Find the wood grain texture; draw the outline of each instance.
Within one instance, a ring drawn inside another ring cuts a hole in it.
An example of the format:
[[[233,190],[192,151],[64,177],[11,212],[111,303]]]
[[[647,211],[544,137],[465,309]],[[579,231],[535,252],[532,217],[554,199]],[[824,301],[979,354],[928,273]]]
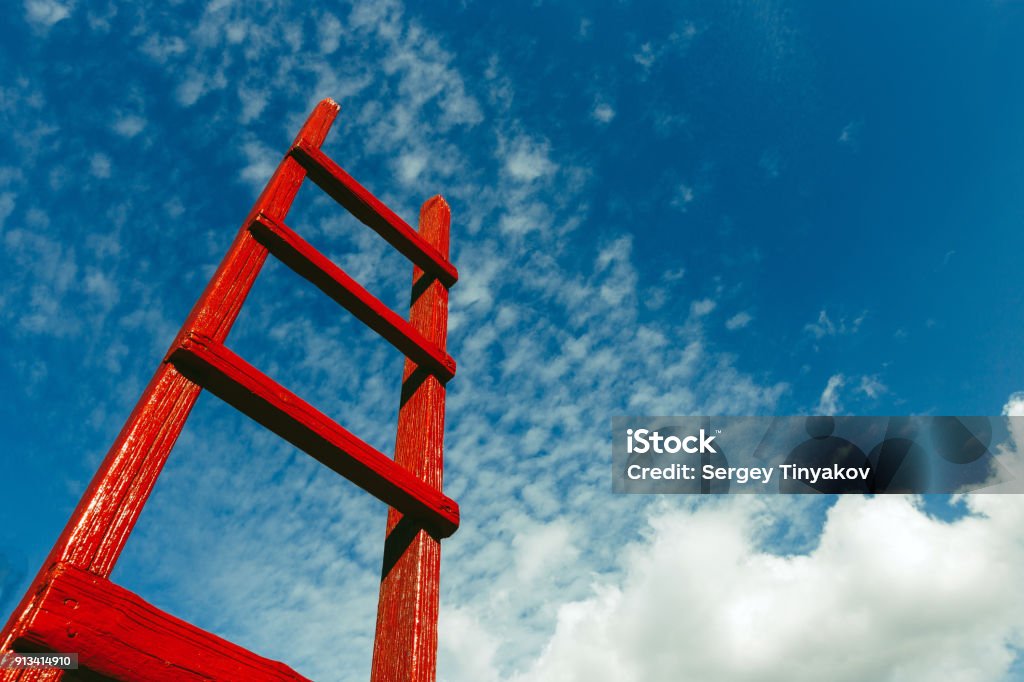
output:
[[[372,682],[433,682],[436,678],[437,627],[440,571],[440,542],[393,507],[389,510],[371,676]],[[443,483],[443,448],[445,405],[445,386],[434,377],[425,375],[408,359],[403,371],[403,394],[399,411],[395,461],[428,485],[440,491]],[[440,281],[417,266],[413,272],[413,297],[409,322],[426,338],[441,349],[446,349],[448,309],[448,290]],[[441,197],[433,197],[422,206],[419,224],[420,236],[431,244],[447,260],[449,251],[450,208]]]
[[[249,227],[258,241],[269,249],[272,254],[352,313],[356,317],[387,340],[406,356],[435,375],[442,382],[448,382],[455,374],[456,364],[452,357],[428,341],[408,322],[385,305],[287,226],[260,213]]]
[[[448,288],[457,280],[457,272],[448,260],[450,211],[443,199],[435,196],[422,207],[418,234],[319,150],[340,108],[328,99],[315,108],[249,214],[216,272],[196,303],[25,596],[0,633],[0,650],[76,651],[87,670],[65,674],[60,671],[0,671],[0,682],[56,682],[60,680],[305,680],[287,666],[256,655],[159,610],[108,579],[202,388],[206,388],[389,504],[372,676],[376,682],[435,680],[441,539],[458,529],[459,507],[442,492],[445,383],[455,374],[455,362],[446,352]],[[404,367],[394,461],[378,452],[224,347],[224,342],[268,254],[268,249],[397,347],[408,357]],[[414,262],[410,320],[405,322],[287,227],[284,220],[307,174],[344,206]]]
[[[107,679],[131,681],[154,680],[173,682],[236,682],[242,680],[254,682],[310,682],[285,664],[262,657],[158,609],[131,592],[92,573],[60,562],[52,568],[41,594],[39,604],[19,640],[20,648],[78,653],[80,666]]]
[[[388,504],[416,518],[440,537],[451,535],[458,528],[459,512],[456,502],[442,494],[438,487],[428,485],[393,460],[355,436],[297,396],[278,384],[226,347],[208,338],[193,334],[171,356],[171,360],[181,372],[228,403]]]
[[[167,363],[160,365],[92,480],[35,579],[0,633],[0,651],[9,651],[37,607],[41,587],[50,568],[63,562],[108,578],[201,390]],[[249,233],[247,218],[216,273],[179,332],[179,340],[193,331],[202,331],[222,342],[226,337],[268,253]],[[261,212],[283,222],[305,176],[305,170],[289,156],[285,157],[252,210],[252,216]],[[327,99],[315,108],[293,144],[321,145],[337,113],[338,105]],[[61,673],[39,675],[33,671],[0,671],[0,681],[61,679]]]

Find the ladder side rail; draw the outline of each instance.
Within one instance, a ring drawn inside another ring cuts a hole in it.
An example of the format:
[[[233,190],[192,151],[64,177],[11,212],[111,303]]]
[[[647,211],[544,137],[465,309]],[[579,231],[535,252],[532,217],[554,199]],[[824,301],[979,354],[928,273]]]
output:
[[[132,529],[201,390],[165,360],[157,370],[79,502],[64,529],[27,592],[0,633],[0,652],[13,650],[20,632],[38,603],[49,569],[61,561],[104,578],[109,577]],[[251,218],[261,212],[278,221],[283,221],[306,175],[304,167],[287,155],[265,188],[200,299],[196,303],[171,348],[177,348],[179,339],[196,330],[220,341],[224,341],[268,253],[247,230]],[[326,99],[315,108],[293,143],[321,146],[340,107]],[[0,682],[62,679],[61,671],[0,671]]]
[[[411,517],[403,517],[395,508],[389,508],[370,682],[402,680],[413,682],[434,682],[436,677],[437,633],[440,569],[440,542]],[[440,492],[443,482],[443,445],[445,406],[445,385],[407,359],[405,363],[396,440],[395,461]],[[442,350],[446,349],[448,310],[448,289],[436,277],[416,266],[413,271],[410,323],[428,340]],[[418,233],[447,261],[450,243],[450,209],[442,197],[436,195],[421,207]]]

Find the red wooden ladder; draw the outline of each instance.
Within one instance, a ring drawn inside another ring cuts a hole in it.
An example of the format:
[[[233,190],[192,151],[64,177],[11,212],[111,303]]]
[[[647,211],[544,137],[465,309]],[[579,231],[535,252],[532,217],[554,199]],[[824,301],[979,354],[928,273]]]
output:
[[[268,183],[100,467],[35,580],[0,634],[0,651],[78,653],[80,666],[99,676],[119,680],[231,681],[306,680],[286,665],[259,656],[157,609],[108,578],[203,387],[389,505],[371,681],[435,680],[440,539],[454,533],[459,523],[458,505],[442,493],[445,384],[455,373],[455,362],[446,352],[448,291],[458,273],[448,260],[450,211],[442,197],[431,198],[421,208],[418,233],[326,156],[320,148],[340,108],[331,99],[319,102]],[[374,449],[229,350],[223,343],[269,252],[399,348],[405,359],[394,460]],[[307,176],[362,222],[376,231],[414,263],[410,319],[397,315],[283,223]],[[0,670],[0,681],[59,680],[65,673],[59,670]]]

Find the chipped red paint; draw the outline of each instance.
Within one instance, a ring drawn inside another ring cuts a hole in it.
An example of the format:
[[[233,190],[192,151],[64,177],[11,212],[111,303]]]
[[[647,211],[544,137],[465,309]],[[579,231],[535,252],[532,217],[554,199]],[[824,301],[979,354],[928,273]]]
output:
[[[207,389],[390,505],[372,674],[378,682],[435,680],[440,553],[438,541],[458,528],[458,505],[441,492],[445,383],[455,374],[455,362],[446,352],[448,290],[459,275],[448,259],[450,211],[442,198],[434,197],[423,205],[418,234],[319,150],[340,108],[330,99],[317,105],[253,208],[94,477],[31,586],[0,634],[0,651],[76,652],[83,668],[102,677],[119,680],[306,680],[283,664],[265,659],[163,612],[108,579],[201,390]],[[269,251],[384,337],[407,356],[403,378],[395,458],[390,460],[254,368],[223,345]],[[390,310],[289,228],[284,221],[306,175],[413,262],[413,301],[408,322]],[[0,671],[0,682],[62,680],[62,671]]]

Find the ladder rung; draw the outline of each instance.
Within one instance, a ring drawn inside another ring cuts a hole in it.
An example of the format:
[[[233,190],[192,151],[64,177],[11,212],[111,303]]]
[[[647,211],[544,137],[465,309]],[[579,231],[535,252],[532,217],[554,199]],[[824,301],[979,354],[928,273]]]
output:
[[[158,680],[177,682],[245,681],[262,682],[310,682],[283,663],[261,657],[243,648],[158,609],[130,591],[90,572],[59,562],[53,568],[28,622],[15,644],[18,649],[77,653],[80,666],[107,679]]]
[[[350,176],[339,166],[318,148],[300,140],[289,152],[304,167],[312,180],[362,222],[376,231],[404,255],[425,271],[436,276],[445,287],[451,287],[458,279],[457,269],[403,220]]]
[[[169,359],[181,373],[361,487],[400,512],[415,517],[439,537],[447,537],[457,529],[459,522],[458,505],[451,499],[419,479],[399,464],[352,434],[219,343],[201,335],[190,333],[171,354]]]
[[[250,224],[251,233],[280,260],[351,312],[360,320],[378,333],[414,362],[436,376],[444,384],[455,375],[456,363],[451,356],[428,341],[404,319],[367,291],[346,273],[288,227],[260,213]]]

